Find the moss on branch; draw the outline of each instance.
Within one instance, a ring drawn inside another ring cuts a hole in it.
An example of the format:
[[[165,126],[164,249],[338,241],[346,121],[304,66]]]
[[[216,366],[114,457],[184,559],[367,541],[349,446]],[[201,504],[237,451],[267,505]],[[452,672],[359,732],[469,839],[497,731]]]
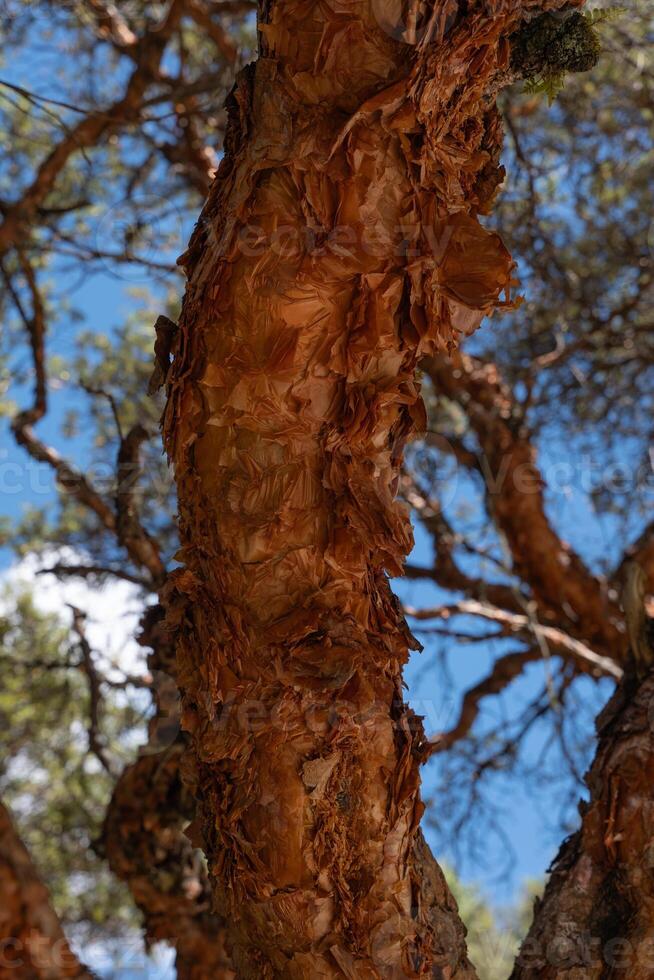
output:
[[[562,19],[550,13],[545,13],[526,23],[511,36],[511,69],[514,74],[525,79],[530,91],[546,92],[551,100],[562,87],[566,73],[588,71],[597,64],[603,46],[597,28],[598,24],[607,17],[575,12]]]

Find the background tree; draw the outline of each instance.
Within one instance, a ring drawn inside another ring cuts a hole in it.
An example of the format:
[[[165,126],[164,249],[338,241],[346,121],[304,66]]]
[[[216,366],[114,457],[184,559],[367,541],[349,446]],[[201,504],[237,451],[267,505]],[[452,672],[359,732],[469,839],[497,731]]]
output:
[[[86,943],[98,937],[117,937],[136,924],[124,891],[95,851],[114,781],[134,750],[130,747],[141,734],[148,698],[135,698],[135,687],[118,670],[96,665],[94,655],[80,649],[87,642],[71,631],[71,619],[40,612],[27,593],[3,597],[4,612],[0,619],[0,643],[7,668],[0,696],[0,719],[2,730],[2,765],[0,769],[0,797],[10,803],[23,839],[30,852],[37,856],[39,870],[49,885],[55,908],[78,942]]]

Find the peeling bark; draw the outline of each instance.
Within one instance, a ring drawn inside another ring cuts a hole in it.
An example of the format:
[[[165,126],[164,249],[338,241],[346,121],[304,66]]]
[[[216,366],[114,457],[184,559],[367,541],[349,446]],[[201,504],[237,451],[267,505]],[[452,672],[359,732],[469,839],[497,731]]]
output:
[[[177,632],[178,679],[183,693],[183,720],[194,745],[187,772],[199,807],[194,830],[207,853],[217,911],[226,919],[235,970],[243,978],[472,978],[455,905],[436,869],[428,876],[420,837],[419,765],[426,748],[422,725],[402,700],[402,668],[414,644],[386,578],[399,573],[412,541],[408,513],[395,501],[403,444],[424,413],[414,372],[420,357],[451,348],[509,295],[512,262],[500,239],[478,223],[503,175],[498,161],[502,133],[493,94],[509,64],[508,38],[531,2],[459,6],[451,1],[421,5],[416,19],[397,25],[400,4],[270,0],[260,8],[261,53],[257,65],[242,72],[230,101],[225,156],[183,263],[189,280],[170,375],[163,436],[177,476],[183,568],[174,573],[166,590],[169,621]]]
[[[143,915],[147,943],[166,941],[176,949],[176,972],[178,980],[231,980],[235,977],[225,946],[225,923],[211,911],[211,894],[205,863],[184,832],[194,815],[194,801],[182,783],[180,767],[186,739],[178,733],[178,708],[174,694],[174,652],[170,636],[163,628],[161,607],[152,607],[145,614],[139,641],[152,649],[148,662],[149,667],[161,680],[155,687],[157,695],[157,712],[151,726],[145,753],[125,769],[117,783],[108,808],[103,829],[103,847],[112,871],[127,884],[137,906]]]
[[[147,943],[166,941],[176,949],[176,976],[180,980],[231,980],[235,977],[225,946],[225,931],[223,921],[211,912],[211,892],[202,856],[186,837],[184,829],[193,813],[193,801],[181,783],[180,758],[185,746],[181,740],[161,753],[143,756],[125,770],[118,782],[106,817],[104,839],[106,852],[112,871],[127,884],[138,907],[143,913]]]
[[[92,976],[79,961],[71,949],[50,900],[47,888],[42,883],[28,853],[17,832],[7,809],[0,802],[0,978],[19,980],[62,980],[68,978],[91,980]]]
[[[652,726],[654,719],[654,674],[650,673],[640,684],[634,676],[626,677],[598,718],[598,752],[586,780],[590,794],[589,802],[580,804],[582,828],[564,843],[555,861],[543,899],[536,905],[534,921],[520,953],[511,979],[603,980],[615,977],[648,980],[654,975],[654,742]]]

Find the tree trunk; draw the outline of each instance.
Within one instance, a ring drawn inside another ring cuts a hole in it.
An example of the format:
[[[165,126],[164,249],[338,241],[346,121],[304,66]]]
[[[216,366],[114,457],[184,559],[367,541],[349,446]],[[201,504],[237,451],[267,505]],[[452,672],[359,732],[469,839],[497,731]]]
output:
[[[217,910],[227,921],[235,969],[244,978],[472,977],[456,907],[442,881],[425,877],[420,838],[419,764],[426,746],[421,725],[402,700],[402,669],[413,643],[386,576],[399,574],[412,541],[408,515],[395,501],[403,444],[423,413],[414,371],[419,357],[451,347],[496,306],[510,282],[511,260],[498,238],[477,222],[503,175],[497,163],[501,137],[493,93],[508,65],[508,35],[531,4],[516,2],[460,14],[455,3],[423,4],[424,17],[398,25],[399,3],[269,0],[260,6],[260,60],[241,74],[230,102],[225,157],[183,263],[189,280],[172,366],[163,435],[176,472],[183,567],[172,578],[167,595],[169,620],[175,625],[184,725],[192,733],[194,762],[188,771],[199,806],[196,829],[207,854]]]
[[[0,802],[0,977],[15,980],[62,980],[68,978],[91,980],[92,975],[81,965],[69,946],[56,913],[52,907],[47,889],[42,883],[4,805]]]
[[[649,980],[654,974],[654,741],[651,730],[654,717],[654,674],[650,673],[641,683],[633,676],[627,676],[597,720],[599,743],[597,754],[586,780],[590,795],[589,803],[581,803],[582,828],[564,843],[557,857],[542,901],[536,904],[534,921],[520,953],[511,979],[597,980],[621,976],[634,980]]]

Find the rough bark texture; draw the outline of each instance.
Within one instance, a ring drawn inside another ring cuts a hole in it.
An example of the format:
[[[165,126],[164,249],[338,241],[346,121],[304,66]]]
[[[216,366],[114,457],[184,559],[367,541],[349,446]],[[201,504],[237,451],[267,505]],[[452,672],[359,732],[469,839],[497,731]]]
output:
[[[178,676],[194,752],[191,778],[199,806],[196,829],[207,853],[217,909],[226,918],[235,970],[243,978],[473,977],[455,907],[443,884],[432,888],[418,859],[419,765],[426,747],[421,725],[402,701],[402,668],[413,642],[389,587],[387,573],[399,574],[412,541],[408,515],[395,501],[403,443],[424,414],[414,373],[419,357],[452,346],[508,295],[512,261],[499,239],[478,222],[503,175],[498,163],[501,135],[493,94],[508,66],[508,36],[533,3],[405,5],[419,15],[400,22],[401,4],[355,0],[270,0],[260,9],[261,57],[241,74],[231,100],[225,157],[183,263],[189,280],[172,367],[163,431],[178,485],[183,568],[173,575],[167,594],[170,622],[177,628]]]
[[[78,978],[82,980],[91,980],[92,975],[80,963],[68,944],[58,918],[51,904],[47,888],[42,883],[4,805],[0,802],[0,977],[15,980],[61,980],[65,978]]]
[[[654,974],[654,741],[652,727],[654,719],[654,674],[650,673],[640,684],[632,675],[624,680],[598,719],[599,749],[587,778],[590,800],[580,805],[582,829],[563,844],[555,863],[543,898],[536,906],[534,922],[518,958],[512,979],[602,980],[618,976],[636,980],[649,980]]]
[[[205,863],[184,832],[194,814],[194,801],[182,782],[180,765],[185,746],[185,737],[179,734],[179,714],[174,691],[174,652],[169,634],[162,628],[161,607],[149,608],[144,617],[140,642],[152,649],[147,664],[158,680],[155,685],[157,712],[150,727],[148,744],[140,758],[125,769],[117,783],[108,808],[103,831],[103,846],[112,871],[128,885],[136,904],[143,914],[146,940],[150,942],[166,941],[176,949],[176,972],[178,980],[231,980],[235,977],[225,946],[225,929],[223,921],[211,912],[211,894]]]
[[[128,884],[136,904],[143,913],[146,937],[149,942],[167,941],[176,949],[176,974],[179,980],[231,980],[235,977],[225,946],[225,928],[219,917],[212,914],[209,882],[202,856],[183,833],[193,811],[193,801],[182,785],[179,762],[185,745],[180,741],[161,753],[143,756],[125,770],[118,783],[107,814],[104,839],[108,859],[113,872]]]

